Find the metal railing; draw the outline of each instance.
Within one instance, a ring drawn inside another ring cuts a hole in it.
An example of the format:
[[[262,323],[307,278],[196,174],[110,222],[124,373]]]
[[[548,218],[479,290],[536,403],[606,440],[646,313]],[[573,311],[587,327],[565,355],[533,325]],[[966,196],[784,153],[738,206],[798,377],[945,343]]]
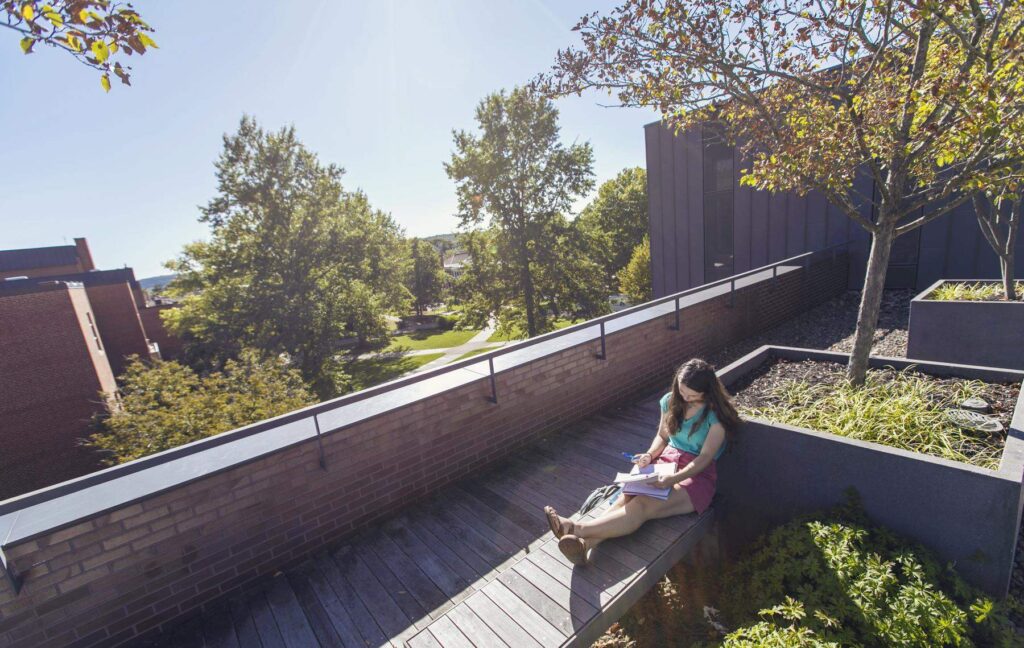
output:
[[[683,298],[709,289],[729,284],[729,306],[734,304],[737,280],[771,270],[773,280],[778,278],[778,268],[787,265],[801,265],[805,273],[813,256],[831,253],[833,261],[841,248],[849,247],[851,240],[819,250],[808,252],[714,281],[578,324],[510,344],[494,350],[423,372],[406,376],[257,423],[203,439],[100,471],[38,491],[0,502],[0,516],[86,488],[213,448],[294,422],[312,417],[318,445],[320,466],[326,469],[322,437],[355,424],[346,423],[325,431],[321,430],[319,416],[351,404],[419,382],[476,365],[486,360],[489,374],[477,374],[481,379],[488,378],[491,390],[489,402],[498,403],[494,358],[512,353],[593,327],[598,328],[598,336],[573,345],[587,344],[599,339],[602,351],[595,356],[601,360],[607,359],[606,338],[606,324],[611,321],[650,309],[674,301],[674,324],[669,328],[680,332],[680,302]]]

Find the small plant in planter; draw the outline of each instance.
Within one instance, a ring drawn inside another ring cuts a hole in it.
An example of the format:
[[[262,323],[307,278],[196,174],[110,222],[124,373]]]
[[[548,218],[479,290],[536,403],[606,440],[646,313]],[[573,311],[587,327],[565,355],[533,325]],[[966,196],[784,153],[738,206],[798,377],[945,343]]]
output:
[[[980,433],[959,426],[945,414],[966,401],[980,397],[986,402],[997,404],[997,419],[1005,430],[1008,426],[1018,392],[1016,385],[987,384],[978,380],[936,378],[910,370],[870,369],[864,387],[853,387],[845,378],[841,366],[809,361],[797,363],[780,362],[772,366],[736,397],[743,417],[762,419],[922,453],[993,469],[998,468],[1005,436],[1001,430],[991,433]]]
[[[937,288],[929,295],[930,299],[938,301],[994,301],[1006,299],[1005,289],[1002,285],[992,282],[976,282],[974,283],[944,283]],[[1024,300],[1024,282],[1016,282],[1015,300]]]
[[[937,282],[922,292],[911,301],[908,334],[907,356],[912,358],[962,364],[1019,369],[1024,369],[1024,346],[1021,342],[1021,332],[1024,328],[1024,282],[1015,282],[1015,297],[1006,300],[1005,282],[996,281],[952,280],[946,279]]]

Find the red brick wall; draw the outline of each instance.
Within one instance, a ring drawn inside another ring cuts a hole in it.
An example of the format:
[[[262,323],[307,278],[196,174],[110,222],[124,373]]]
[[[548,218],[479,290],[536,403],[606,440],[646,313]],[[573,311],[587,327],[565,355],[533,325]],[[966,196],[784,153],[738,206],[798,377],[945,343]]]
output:
[[[804,308],[842,292],[846,285],[846,258],[841,255],[836,263],[813,266],[809,275],[797,272],[738,291],[732,309],[726,295],[683,310],[681,332],[670,330],[671,314],[607,336],[607,360],[595,359],[599,341],[568,349],[498,375],[498,405],[488,402],[489,386],[487,379],[421,400],[323,437],[327,469],[320,470],[316,441],[305,442],[39,538],[5,548],[14,565],[27,571],[23,592],[16,596],[6,581],[0,581],[0,640],[25,646],[116,645],[158,628],[256,579],[299,562],[317,550],[506,455],[546,433],[670,382],[672,369],[691,356],[703,355],[799,314]],[[401,466],[398,475],[380,469]]]
[[[149,340],[158,344],[161,356],[164,360],[174,360],[181,356],[182,344],[181,340],[167,331],[161,319],[160,312],[178,306],[168,305],[166,306],[153,306],[145,308],[139,311],[144,327],[146,335]]]
[[[88,424],[93,413],[102,410],[101,391],[113,391],[114,382],[105,354],[97,348],[88,323],[89,303],[83,288],[61,286],[57,289],[0,297],[0,477],[0,500],[88,473],[100,467],[97,454],[79,446],[78,439],[88,434]]]
[[[144,359],[149,357],[148,343],[132,289],[128,282],[108,284],[92,285],[85,287],[98,323],[101,337],[105,347],[111,368],[116,376],[122,374],[125,366],[124,358],[131,354],[137,354]]]

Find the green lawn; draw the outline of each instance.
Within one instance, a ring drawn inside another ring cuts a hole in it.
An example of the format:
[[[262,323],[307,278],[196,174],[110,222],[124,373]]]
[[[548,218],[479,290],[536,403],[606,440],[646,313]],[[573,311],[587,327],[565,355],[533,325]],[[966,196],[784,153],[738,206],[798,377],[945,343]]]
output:
[[[448,331],[422,331],[407,335],[393,337],[391,343],[383,352],[390,352],[401,350],[443,349],[460,345],[468,341],[475,335],[481,331],[478,330],[452,330]]]
[[[450,362],[453,362],[469,358],[474,356],[500,347],[502,345],[496,345],[492,346],[488,346],[465,353]]]
[[[443,356],[444,352],[411,356],[387,357],[378,357],[371,359],[356,360],[347,366],[347,370],[352,377],[353,385],[356,390],[364,389],[399,377]]]
[[[487,342],[504,342],[525,339],[526,337],[525,333],[516,331],[509,335],[500,335],[496,330],[487,340]],[[569,319],[562,318],[555,321],[553,329],[558,330],[581,322],[583,320],[575,322]]]

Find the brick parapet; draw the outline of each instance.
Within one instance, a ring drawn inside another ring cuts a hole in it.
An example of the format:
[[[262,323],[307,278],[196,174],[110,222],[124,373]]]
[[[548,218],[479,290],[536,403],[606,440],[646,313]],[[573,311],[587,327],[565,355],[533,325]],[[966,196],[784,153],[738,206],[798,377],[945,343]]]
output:
[[[842,254],[838,261],[821,263],[737,290],[733,306],[726,294],[688,305],[681,313],[681,331],[671,330],[672,313],[606,335],[606,360],[596,359],[601,343],[595,339],[499,372],[496,378],[497,404],[490,403],[490,383],[484,378],[357,422],[322,437],[326,470],[319,467],[320,452],[313,438],[65,527],[4,548],[8,560],[26,576],[19,595],[6,580],[0,580],[0,646],[116,645],[155,630],[274,571],[287,568],[360,529],[564,426],[608,407],[630,401],[669,381],[675,366],[690,357],[707,354],[796,315],[809,306],[839,294],[846,288],[846,261]]]

